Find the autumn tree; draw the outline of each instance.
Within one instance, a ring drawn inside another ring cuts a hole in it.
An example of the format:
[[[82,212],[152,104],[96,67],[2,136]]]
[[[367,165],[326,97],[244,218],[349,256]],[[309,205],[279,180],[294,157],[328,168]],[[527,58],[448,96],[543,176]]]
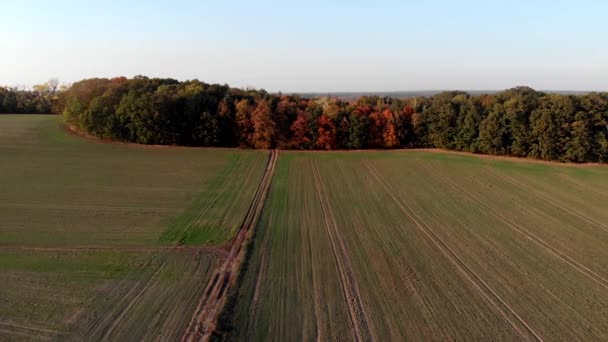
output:
[[[317,121],[318,127],[318,134],[317,139],[315,143],[316,147],[323,149],[330,150],[335,148],[336,144],[336,130],[334,122],[327,116],[322,114]]]
[[[209,84],[196,80],[181,82],[177,80],[137,76],[129,79],[122,77],[110,79],[98,78],[79,81],[66,90],[59,89],[51,83],[39,86],[32,90],[0,87],[0,111],[21,113],[60,110],[69,124],[96,136],[147,144],[168,144],[202,146],[236,146],[256,148],[339,149],[418,147],[437,147],[464,151],[534,157],[543,159],[579,162],[595,161],[608,162],[608,94],[591,94],[580,96],[541,93],[526,87],[513,88],[496,94],[475,96],[460,92],[445,92],[429,97],[416,97],[405,99],[365,95],[348,101],[332,97],[314,98],[269,93],[262,90],[230,88],[224,85]],[[49,106],[48,94],[56,93],[62,99]]]
[[[381,112],[381,120],[383,125],[382,130],[382,138],[383,142],[382,146],[385,148],[395,148],[399,146],[399,142],[396,123],[396,119],[394,113],[389,109],[387,108]]]
[[[243,147],[253,147],[253,137],[254,129],[252,120],[251,115],[252,111],[252,107],[248,99],[242,99],[237,101],[235,105],[237,126],[239,133],[239,145]]]
[[[311,134],[310,119],[308,113],[302,110],[298,110],[298,114],[296,120],[292,124],[290,128],[292,135],[290,146],[297,149],[309,149],[311,146],[312,138]]]
[[[382,148],[384,141],[383,133],[384,127],[384,121],[381,112],[376,110],[369,115],[369,134],[368,145],[373,148]]]
[[[259,102],[252,114],[252,121],[254,130],[253,135],[253,147],[260,149],[268,149],[272,147],[275,141],[276,131],[276,127],[274,122],[272,119],[272,109],[269,101],[264,99]]]
[[[297,104],[296,100],[284,95],[279,98],[279,100],[276,105],[276,108],[273,115],[273,120],[276,125],[277,135],[276,139],[279,147],[284,146],[288,141],[290,137],[291,129],[290,131],[291,125],[297,118]]]
[[[384,143],[384,147],[389,149],[398,147],[399,145],[399,141],[397,135],[397,130],[395,124],[392,122],[388,122],[385,126],[383,134]]]

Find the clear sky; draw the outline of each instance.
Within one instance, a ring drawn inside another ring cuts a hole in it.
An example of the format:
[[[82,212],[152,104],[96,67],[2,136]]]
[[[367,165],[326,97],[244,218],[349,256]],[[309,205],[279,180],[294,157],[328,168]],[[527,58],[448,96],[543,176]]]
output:
[[[270,91],[373,91],[451,89],[502,89],[518,85],[526,85],[545,90],[608,90],[608,1],[514,0],[404,1],[316,1],[232,1],[228,0],[198,1],[61,1],[0,0],[0,85],[31,85],[55,76],[64,82],[72,82],[83,78],[142,75],[175,78],[182,80],[195,78],[214,83],[227,83],[232,86],[263,88]]]

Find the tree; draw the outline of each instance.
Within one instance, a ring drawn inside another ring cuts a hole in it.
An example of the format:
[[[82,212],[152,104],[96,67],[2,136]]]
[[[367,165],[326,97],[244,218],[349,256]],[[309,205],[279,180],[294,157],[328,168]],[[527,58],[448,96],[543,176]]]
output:
[[[334,122],[326,115],[322,114],[317,121],[318,125],[318,134],[315,146],[322,149],[330,150],[335,149],[336,143],[336,130]]]
[[[380,116],[381,117],[382,131],[382,147],[387,148],[394,148],[399,146],[399,141],[397,131],[395,116],[391,109],[387,108],[383,110]]]
[[[460,109],[457,127],[458,129],[455,140],[455,147],[457,150],[471,152],[478,152],[479,148],[477,144],[480,126],[483,119],[482,112],[483,110],[477,98],[470,98]]]
[[[516,97],[511,98],[504,103],[507,140],[508,150],[511,154],[519,157],[523,157],[528,155],[530,151],[530,140],[529,136],[530,132],[530,122],[529,118],[536,105],[535,97],[521,95]]]
[[[558,136],[557,127],[551,111],[550,100],[548,98],[542,100],[542,105],[532,113],[531,124],[532,122],[531,141],[532,144],[530,154],[531,157],[547,160],[553,160],[557,159],[559,149],[558,148]]]
[[[386,148],[394,148],[399,146],[399,141],[397,135],[397,130],[395,124],[392,122],[390,122],[386,124],[383,134],[384,146]]]
[[[270,104],[267,100],[261,100],[252,114],[252,120],[254,129],[253,138],[253,147],[260,149],[268,149],[273,146],[276,133],[276,129],[274,121],[272,119],[272,110]]]
[[[504,138],[505,129],[502,124],[501,120],[503,109],[500,104],[496,104],[493,109],[489,114],[482,122],[480,126],[478,142],[477,143],[481,152],[489,154],[495,154],[499,155],[505,153]]]
[[[154,129],[154,119],[155,115],[153,105],[152,94],[146,93],[140,95],[135,92],[130,92],[123,97],[116,111],[116,117],[121,129],[117,134],[125,140],[145,144],[152,144],[156,142],[156,133]]]
[[[253,147],[253,134],[254,130],[253,123],[251,119],[251,115],[252,111],[250,103],[248,99],[242,99],[236,103],[236,116],[238,131],[240,132],[238,137],[239,145],[243,147]]]
[[[433,96],[430,100],[430,106],[423,111],[422,115],[427,123],[428,133],[428,143],[433,147],[448,149],[453,148],[455,144],[456,132],[457,132],[456,125],[460,107],[467,97],[461,92],[446,92]]]
[[[586,113],[591,126],[590,149],[589,157],[591,161],[608,162],[608,94],[603,94],[592,93],[579,98],[580,109]]]
[[[59,85],[59,80],[56,78],[51,78],[46,82],[38,85],[34,85],[34,91],[46,96],[48,95],[52,96],[55,95],[58,89]]]
[[[84,111],[82,121],[85,128],[90,132],[98,136],[111,138],[115,137],[112,132],[114,116],[115,118],[114,105],[109,97],[102,96],[101,97],[97,97],[92,100],[88,108]]]
[[[221,132],[218,120],[215,116],[210,113],[206,111],[201,114],[195,129],[194,134],[196,145],[205,146],[218,146],[220,140]]]
[[[369,115],[369,136],[368,143],[370,147],[375,148],[382,148],[384,144],[384,140],[383,133],[385,124],[384,119],[381,112],[377,109]]]
[[[349,117],[349,124],[348,141],[346,144],[348,149],[360,149],[364,148],[368,146],[369,128],[369,117],[365,115],[367,111],[367,107],[359,107],[351,113]]]
[[[402,114],[396,117],[396,123],[397,135],[399,143],[399,146],[408,147],[414,144],[415,138],[414,128],[412,123],[413,115],[415,114],[415,110],[412,106],[406,105],[403,109]]]
[[[310,120],[307,113],[302,110],[298,110],[298,115],[296,119],[292,124],[290,128],[292,135],[291,144],[289,145],[293,148],[302,149],[309,149],[311,146],[312,138],[310,132]]]
[[[588,161],[608,162],[608,94],[592,94],[581,96],[544,94],[523,86],[492,95],[473,96],[462,92],[444,92],[428,98],[421,97],[402,99],[364,95],[350,102],[328,97],[312,99],[289,95],[274,95],[261,90],[232,89],[225,85],[209,84],[196,80],[181,82],[175,80],[138,76],[130,79],[119,77],[111,79],[97,78],[78,81],[66,90],[58,90],[58,83],[50,81],[31,90],[0,87],[0,112],[46,112],[60,109],[68,123],[96,136],[148,144],[170,144],[204,146],[236,146],[257,148],[340,149],[415,147],[434,147],[492,154],[507,154],[554,160],[581,162]]]
[[[18,113],[18,106],[17,97],[15,91],[9,91],[4,95],[2,105],[1,103],[4,112],[7,113]]]
[[[570,123],[574,121],[575,103],[571,97],[558,95],[546,95],[539,100],[539,107],[531,114],[531,132],[530,137],[531,147],[530,156],[546,160],[565,160],[565,151],[570,139]]]
[[[565,160],[575,162],[583,162],[592,159],[590,155],[591,149],[591,143],[593,139],[591,125],[592,121],[587,112],[578,112],[575,116],[575,121],[570,126],[571,137],[566,144],[564,158]]]

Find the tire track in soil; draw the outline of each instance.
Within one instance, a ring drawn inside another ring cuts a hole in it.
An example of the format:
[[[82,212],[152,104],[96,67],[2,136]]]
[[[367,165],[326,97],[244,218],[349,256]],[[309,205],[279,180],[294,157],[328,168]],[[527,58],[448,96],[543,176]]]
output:
[[[593,192],[602,196],[608,198],[608,193],[601,190],[599,190],[587,184],[582,183],[576,180],[572,177],[567,175],[561,174],[560,173],[559,177],[577,186]]]
[[[255,286],[254,293],[251,306],[249,312],[249,316],[248,320],[251,322],[255,322],[257,305],[263,287],[262,282],[266,275],[266,268],[267,270],[266,260],[270,258],[269,256],[270,252],[267,247],[268,243],[267,240],[264,240],[262,245],[258,246],[262,252],[261,251],[260,269],[258,270],[258,274],[255,281]],[[272,219],[269,219],[268,226],[271,227],[272,225]]]
[[[14,331],[0,328],[0,340],[2,336],[1,333],[11,336],[21,336],[27,338],[28,341],[40,340],[43,341],[51,341],[53,337],[47,336],[37,335],[20,331]],[[12,341],[12,339],[7,339],[7,341]]]
[[[61,331],[50,329],[33,326],[14,323],[8,322],[0,321],[0,333],[3,332],[8,334],[24,336],[30,339],[50,340],[64,334]],[[8,328],[10,329],[3,329]]]
[[[311,277],[313,288],[313,306],[315,314],[316,337],[316,341],[319,342],[324,340],[323,332],[321,322],[321,303],[320,292],[315,265],[312,248],[313,244],[312,229],[308,228],[311,227],[307,214],[309,206],[308,205],[308,193],[305,191],[303,191],[304,200],[303,203],[303,227],[306,227],[308,239],[308,252],[311,263]]]
[[[38,246],[16,245],[0,245],[0,251],[23,251],[46,252],[132,252],[136,253],[157,252],[194,253],[198,253],[198,252],[217,255],[219,257],[226,257],[228,253],[223,247],[199,246],[201,247],[180,245],[172,246],[102,246],[88,245],[68,247],[50,247]]]
[[[242,155],[238,155],[237,161],[235,163],[229,170],[223,180],[223,181],[214,194],[214,196],[205,199],[199,202],[196,208],[189,216],[186,222],[186,229],[180,232],[177,242],[181,243],[182,241],[187,235],[191,228],[195,226],[206,213],[209,212],[220,198],[223,193],[228,186],[228,184],[233,173],[238,169],[241,164],[243,157]]]
[[[492,209],[481,200],[448,178],[444,176],[436,169],[430,165],[418,159],[417,161],[434,173],[445,182],[466,195],[480,205],[487,212],[514,230],[542,248],[558,259],[567,264],[577,271],[594,281],[598,284],[608,290],[608,280],[602,276],[551,245],[522,226],[514,222]]]
[[[527,206],[522,204],[518,201],[511,200],[510,202],[522,213],[527,213],[527,214],[541,217],[549,221],[553,220],[557,220],[557,218],[548,213],[544,210],[539,209],[534,207]],[[472,177],[468,179],[473,182],[478,184],[483,187],[487,187],[489,183],[480,181],[479,179]],[[595,239],[595,236],[588,236],[587,232],[582,230],[578,227],[572,227],[580,232],[585,232],[585,239]],[[576,250],[571,252],[576,253]]]
[[[181,340],[188,341],[208,340],[216,329],[218,317],[226,301],[228,290],[236,284],[240,268],[246,252],[246,247],[251,237],[256,224],[261,214],[271,183],[278,156],[278,150],[270,151],[266,169],[257,189],[236,237],[232,243],[228,256],[223,261],[216,270],[211,282],[209,282],[189,324]]]
[[[21,209],[30,209],[32,208],[37,209],[60,210],[79,210],[82,212],[89,210],[89,211],[96,210],[121,211],[164,211],[162,212],[171,211],[177,211],[181,208],[173,207],[154,207],[132,206],[95,205],[77,204],[64,204],[66,205],[58,204],[23,203],[5,202],[0,202],[0,208]]]
[[[155,282],[158,275],[163,268],[164,264],[161,264],[155,272],[146,283],[142,289],[129,301],[127,305],[120,313],[112,323],[105,333],[101,339],[103,341],[111,340],[110,336],[121,322],[127,313],[139,299],[151,286]]]
[[[599,227],[608,232],[608,225],[607,225],[596,220],[583,213],[580,212],[564,204],[559,201],[552,198],[542,192],[524,184],[517,180],[491,167],[486,166],[485,168],[492,173],[502,179],[520,188],[529,193],[531,193],[558,208],[565,210],[578,217],[586,221]]]
[[[584,324],[586,328],[594,332],[597,336],[601,336],[603,333],[591,322],[587,318],[583,316],[569,303],[565,301],[551,290],[541,283],[535,283],[539,286],[544,290],[552,297],[554,301],[563,305],[574,315],[580,319]],[[511,260],[503,250],[503,248],[496,243],[493,239],[487,239],[485,240],[479,240],[479,241],[495,251],[511,264],[511,266],[516,267],[516,263]],[[483,186],[487,186],[487,183],[483,183],[478,179],[474,177],[470,177],[469,179],[474,182],[478,184]],[[518,208],[523,211],[530,212],[527,208],[525,208],[516,202],[515,204]],[[526,274],[522,273],[520,270],[516,270],[520,277],[526,277]],[[470,228],[469,231],[474,232]]]
[[[337,268],[340,275],[341,284],[347,303],[354,335],[356,341],[368,341],[373,340],[370,321],[364,307],[358,287],[354,277],[350,260],[346,252],[346,248],[337,228],[336,220],[326,195],[316,161],[312,160],[312,165],[315,184],[323,215],[324,225],[329,238]]]
[[[515,312],[511,306],[507,303],[469,266],[442,240],[431,229],[399,195],[392,187],[378,172],[373,165],[366,160],[363,161],[370,171],[373,177],[379,182],[400,208],[415,225],[436,247],[444,256],[448,260],[491,306],[495,310],[499,313],[512,328],[523,338],[529,340],[544,341],[520,315]]]

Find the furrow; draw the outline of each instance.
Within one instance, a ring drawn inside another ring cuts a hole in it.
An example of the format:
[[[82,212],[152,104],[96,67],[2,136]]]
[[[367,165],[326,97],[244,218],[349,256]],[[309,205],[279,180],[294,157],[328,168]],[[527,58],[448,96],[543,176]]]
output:
[[[540,246],[552,255],[594,281],[606,289],[608,289],[608,280],[599,274],[562,252],[531,232],[529,230],[505,217],[488,206],[478,198],[451,180],[445,177],[437,170],[428,164],[420,160],[417,161],[434,173],[445,182],[466,195],[472,199],[493,216],[531,241]]]
[[[352,266],[348,257],[344,243],[337,229],[336,220],[324,190],[318,166],[313,160],[313,170],[317,192],[320,201],[323,217],[332,248],[337,267],[340,274],[343,289],[348,306],[354,334],[357,341],[363,341],[372,340],[372,334],[369,320],[365,310],[357,284],[352,273]]]
[[[513,328],[522,338],[529,339],[531,335],[535,340],[541,341],[543,340],[521,316],[515,312],[511,306],[507,303],[469,266],[443,241],[432,230],[398,194],[367,160],[363,160],[374,177],[383,187],[401,209],[423,234],[425,234],[450,263],[451,262],[464,277],[477,291]],[[509,315],[514,317],[519,323],[518,325]],[[521,330],[520,324],[525,328]]]

